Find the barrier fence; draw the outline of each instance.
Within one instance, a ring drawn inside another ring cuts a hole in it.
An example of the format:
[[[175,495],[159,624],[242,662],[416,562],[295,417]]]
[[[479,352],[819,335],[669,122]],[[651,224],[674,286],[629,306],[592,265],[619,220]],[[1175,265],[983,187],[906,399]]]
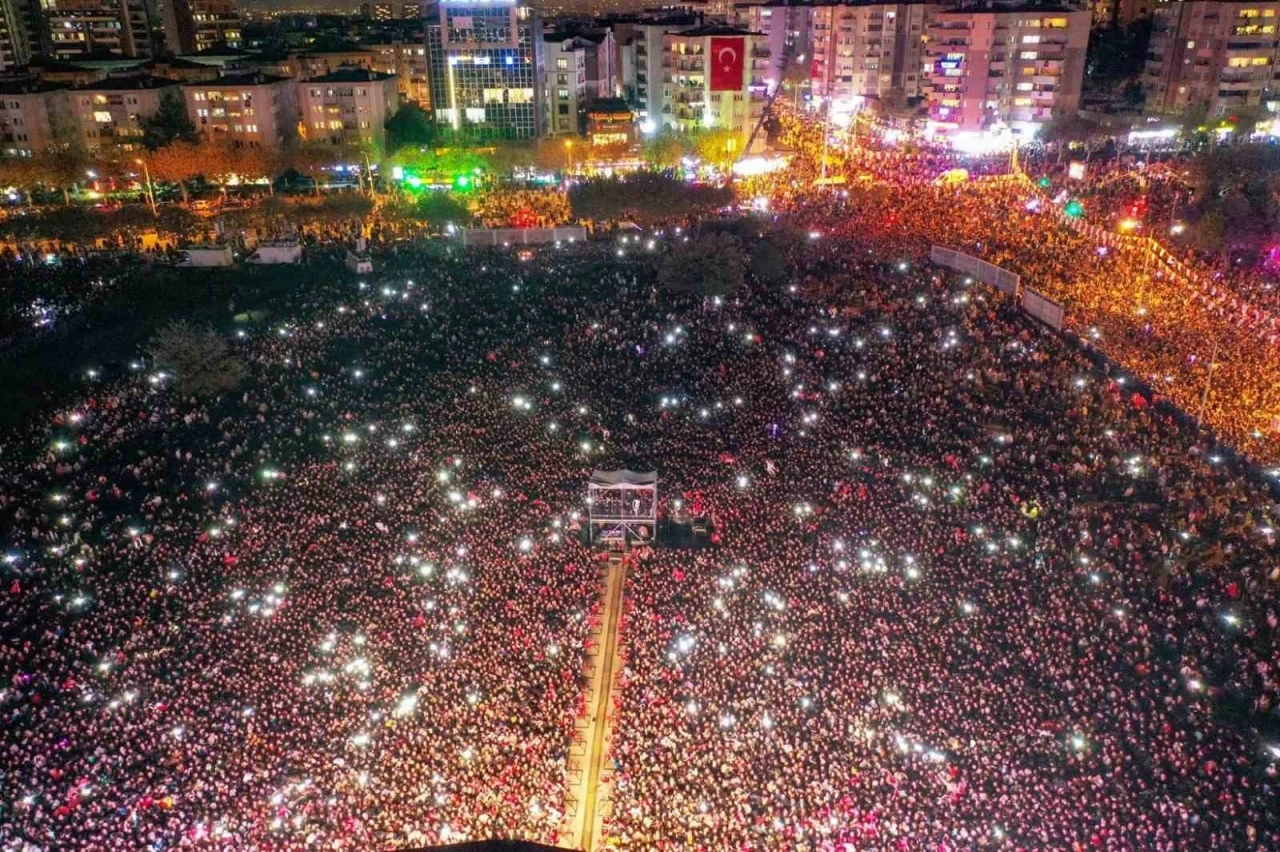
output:
[[[568,242],[585,241],[587,237],[586,229],[582,227],[558,227],[550,228],[464,229],[462,233],[464,246],[499,246],[544,244],[556,242]]]
[[[934,263],[964,273],[1005,293],[1013,296],[1019,288],[1020,276],[975,257],[943,246],[933,245],[930,250],[930,260]]]

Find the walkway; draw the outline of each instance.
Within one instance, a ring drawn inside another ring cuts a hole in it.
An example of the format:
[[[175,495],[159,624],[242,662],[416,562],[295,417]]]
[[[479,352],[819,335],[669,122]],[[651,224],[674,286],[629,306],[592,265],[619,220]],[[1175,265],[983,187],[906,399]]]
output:
[[[626,570],[621,554],[612,554],[605,569],[603,604],[599,629],[592,637],[592,654],[588,662],[589,679],[586,717],[579,721],[574,743],[571,749],[569,771],[570,785],[564,826],[572,848],[593,852],[600,840],[602,825],[611,805],[607,787],[613,773],[607,764],[611,732],[612,691],[619,667],[618,650],[618,625],[622,609]]]

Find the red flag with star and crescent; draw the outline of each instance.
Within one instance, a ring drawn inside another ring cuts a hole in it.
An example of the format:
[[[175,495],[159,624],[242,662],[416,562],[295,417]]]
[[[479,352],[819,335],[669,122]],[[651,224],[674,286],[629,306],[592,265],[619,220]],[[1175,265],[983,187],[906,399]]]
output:
[[[745,54],[745,41],[743,37],[712,37],[709,61],[711,69],[710,82],[711,91],[737,91],[742,90]]]

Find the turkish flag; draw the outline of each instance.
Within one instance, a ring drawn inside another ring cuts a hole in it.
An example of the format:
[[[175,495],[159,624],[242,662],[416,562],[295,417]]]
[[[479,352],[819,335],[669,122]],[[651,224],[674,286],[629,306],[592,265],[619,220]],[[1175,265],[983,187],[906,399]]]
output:
[[[709,61],[711,70],[711,91],[740,91],[743,86],[743,73],[746,47],[744,38],[740,36],[732,37],[712,37]]]

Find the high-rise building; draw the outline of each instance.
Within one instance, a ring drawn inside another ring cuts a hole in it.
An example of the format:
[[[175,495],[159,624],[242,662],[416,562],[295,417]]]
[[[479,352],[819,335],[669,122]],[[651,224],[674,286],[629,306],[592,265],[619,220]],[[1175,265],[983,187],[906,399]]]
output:
[[[768,0],[762,3],[736,3],[731,20],[734,25],[761,34],[755,43],[757,52],[768,51],[766,82],[771,90],[787,80],[795,84],[808,83],[813,58],[812,23],[822,9],[809,5],[796,5],[784,0]]]
[[[511,0],[440,0],[437,17],[426,25],[426,42],[432,107],[436,120],[452,132],[488,138],[535,138],[545,131],[545,101],[542,92],[545,69],[541,19],[530,7]]]
[[[897,108],[921,94],[926,24],[940,6],[926,3],[888,3],[883,4],[826,5],[813,7],[811,29],[813,59],[811,70],[813,94],[838,113],[856,110],[869,100]]]
[[[161,14],[167,50],[176,54],[192,54],[222,46],[237,49],[242,45],[241,25],[238,0],[161,0]]]
[[[301,124],[306,140],[350,152],[381,150],[385,143],[385,123],[399,108],[397,81],[394,76],[360,68],[344,68],[311,80],[296,81]]]
[[[361,4],[360,11],[362,17],[374,21],[389,21],[395,18],[396,3],[391,2],[369,2]]]
[[[1148,110],[1215,117],[1259,109],[1277,87],[1275,78],[1280,41],[1276,26],[1280,20],[1280,2],[1210,2],[1191,0],[1187,2],[1161,2],[1156,5],[1147,61],[1142,80]]]
[[[665,34],[697,26],[701,22],[697,16],[686,14],[677,14],[654,18],[637,18],[613,22],[612,27],[619,57],[619,82],[624,98],[635,108],[642,126],[655,128],[660,125],[664,94],[663,73],[663,38]]]
[[[549,33],[544,36],[544,47],[547,78],[545,84],[545,93],[548,102],[546,132],[550,136],[579,134],[583,111],[590,97],[587,90],[586,45],[581,39],[556,33]]]
[[[58,60],[68,60],[86,56],[108,54],[134,58],[149,58],[154,55],[150,24],[146,6],[142,0],[41,0],[41,23],[38,38],[41,56]]]
[[[1004,126],[1017,133],[1030,133],[1055,116],[1073,113],[1079,109],[1090,20],[1089,11],[1041,11],[1033,7],[934,12],[927,21],[922,93],[927,97],[929,116],[942,131],[980,131]]]
[[[762,115],[766,91],[767,55],[757,55],[755,49],[756,33],[725,25],[709,25],[665,34],[663,38],[662,66],[663,98],[660,115],[653,118],[654,122],[686,132],[715,129],[734,131],[743,147]]]
[[[30,60],[32,53],[32,46],[29,39],[30,31],[28,16],[31,12],[24,0],[0,0],[0,73],[26,65]]]

